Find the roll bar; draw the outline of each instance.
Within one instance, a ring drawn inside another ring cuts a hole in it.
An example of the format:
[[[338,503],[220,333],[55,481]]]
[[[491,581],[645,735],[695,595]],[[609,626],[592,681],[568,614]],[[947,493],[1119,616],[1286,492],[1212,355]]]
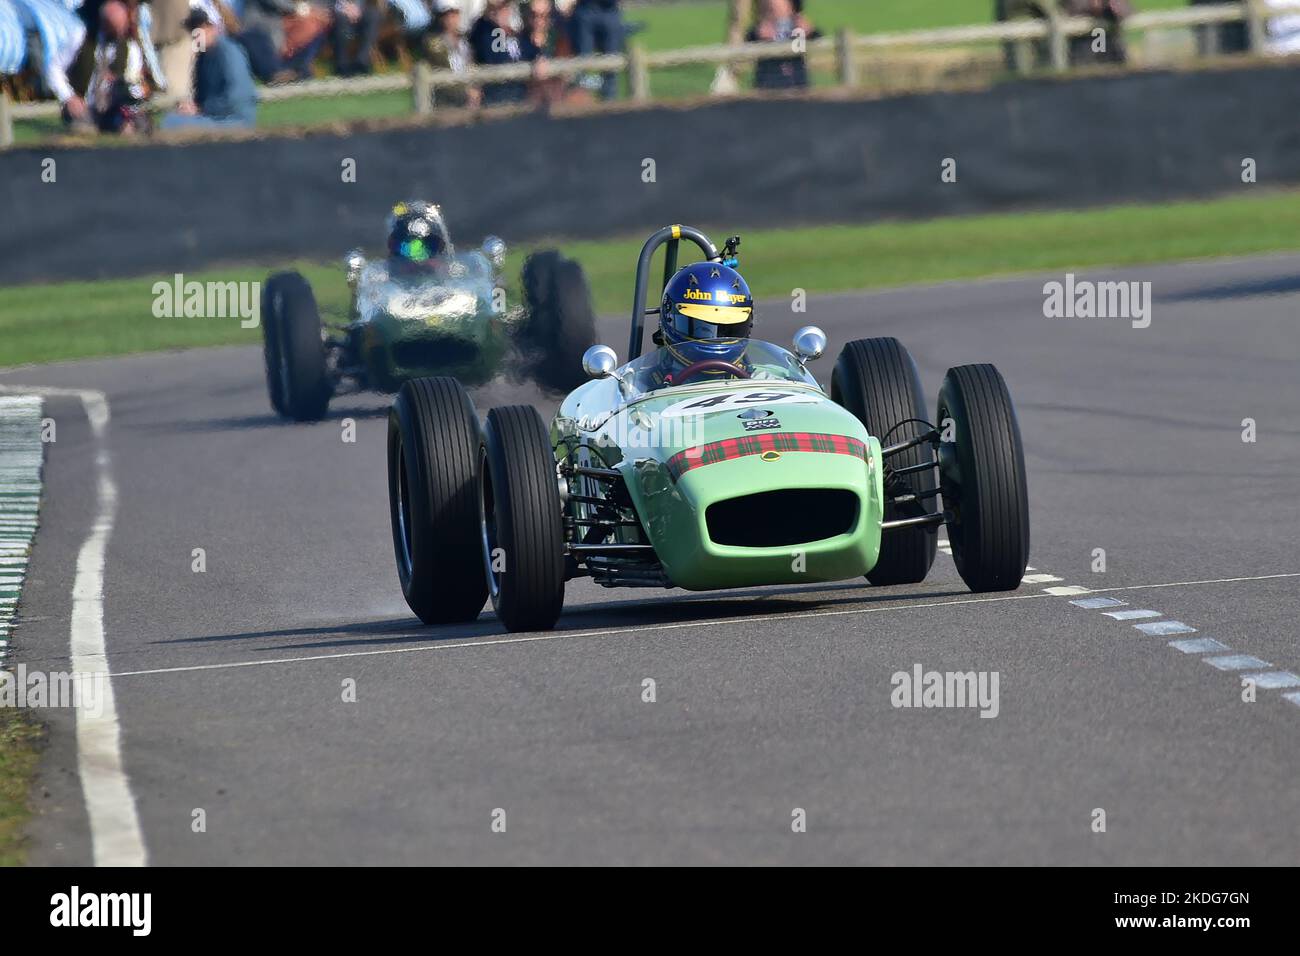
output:
[[[659,247],[667,244],[662,289],[678,270],[679,248],[681,239],[687,239],[695,243],[708,261],[721,261],[722,256],[709,238],[700,230],[690,226],[672,225],[660,229],[651,236],[644,245],[639,258],[636,277],[630,342],[626,361],[631,361],[641,356],[645,316],[659,314],[659,307],[648,309],[644,306],[652,257]]]

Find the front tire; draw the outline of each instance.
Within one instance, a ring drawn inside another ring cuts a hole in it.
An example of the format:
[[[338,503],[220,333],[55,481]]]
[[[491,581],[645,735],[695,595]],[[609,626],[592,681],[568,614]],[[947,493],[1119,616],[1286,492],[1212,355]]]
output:
[[[929,429],[918,421],[925,418],[925,401],[917,367],[907,350],[893,337],[852,340],[842,350],[832,375],[832,400],[854,414],[883,445],[915,438]],[[879,558],[867,578],[874,586],[922,582],[928,574],[936,553],[937,535],[933,527],[892,530],[882,535]],[[923,444],[891,457],[890,465],[897,468],[921,464],[933,457],[929,446]],[[934,471],[927,470],[898,478],[914,494],[933,491],[936,485]],[[909,504],[885,506],[884,521],[923,515],[930,497]]]
[[[481,560],[478,497],[478,472],[483,443],[477,416],[467,393],[454,378],[411,379],[401,387],[390,411],[388,434],[388,476],[391,526],[399,578],[408,606],[427,625],[473,621],[482,610],[488,595],[487,577]]]
[[[545,424],[534,408],[520,405],[492,409],[486,420],[480,503],[483,557],[496,613],[509,632],[553,629],[563,607],[565,576],[562,512],[553,454]]]
[[[321,321],[314,295],[308,283],[297,271],[275,274],[267,280],[264,298],[264,353],[267,364],[268,386],[273,407],[281,414],[300,422],[318,420],[325,415],[333,389],[327,370]]]
[[[939,394],[938,423],[943,430],[951,423],[953,442],[940,444],[941,494],[949,518],[947,529],[957,570],[972,592],[1012,590],[1019,586],[1028,561],[1030,538],[1027,492],[1022,441],[1014,408],[1004,379],[993,365],[983,364],[954,367],[947,372]]]

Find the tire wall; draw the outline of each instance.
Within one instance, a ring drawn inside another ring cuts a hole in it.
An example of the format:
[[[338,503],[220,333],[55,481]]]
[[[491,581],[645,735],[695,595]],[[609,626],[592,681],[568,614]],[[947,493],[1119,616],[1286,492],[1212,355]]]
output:
[[[1010,82],[982,90],[865,100],[836,97],[739,99],[681,108],[618,109],[571,116],[524,115],[460,125],[413,126],[360,133],[111,148],[26,148],[0,152],[0,283],[177,272],[228,262],[271,262],[297,256],[334,258],[353,245],[374,246],[389,204],[403,196],[440,200],[462,246],[492,232],[512,241],[644,234],[665,223],[684,221],[721,229],[903,218],[1205,196],[1300,182],[1300,70],[1277,63],[1197,72],[1155,72]],[[1242,186],[1242,161],[1249,156],[1257,165],[1259,186]],[[940,181],[945,158],[957,160],[957,182]],[[56,160],[56,182],[42,182],[42,160]],[[344,160],[355,160],[356,182],[344,182]],[[655,160],[654,182],[642,181],[647,159]]]

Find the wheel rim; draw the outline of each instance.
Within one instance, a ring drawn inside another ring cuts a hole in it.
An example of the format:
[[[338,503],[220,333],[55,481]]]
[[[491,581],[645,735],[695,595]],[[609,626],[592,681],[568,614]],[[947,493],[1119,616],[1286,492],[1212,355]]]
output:
[[[410,510],[410,501],[407,480],[404,446],[399,442],[397,452],[397,461],[398,507],[397,512],[399,539],[401,547],[401,558],[405,575],[409,579],[412,573],[412,566],[410,530],[411,525]]]
[[[479,504],[480,532],[482,556],[490,595],[494,602],[498,597],[500,588],[498,579],[493,566],[493,553],[497,546],[497,536],[495,511],[485,452],[480,454],[480,485]]]

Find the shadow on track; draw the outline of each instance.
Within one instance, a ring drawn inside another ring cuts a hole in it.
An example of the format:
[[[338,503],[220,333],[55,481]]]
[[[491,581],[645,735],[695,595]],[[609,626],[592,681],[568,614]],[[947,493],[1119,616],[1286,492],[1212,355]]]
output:
[[[1293,294],[1300,292],[1300,275],[1286,275],[1244,281],[1222,285],[1205,287],[1156,296],[1156,301],[1175,303],[1182,302],[1231,300],[1261,296],[1277,296]]]
[[[841,608],[855,604],[865,608],[899,602],[955,598],[969,595],[966,590],[945,590],[878,593],[855,581],[803,590],[773,589],[749,591],[739,596],[671,597],[637,601],[605,602],[573,606],[565,611],[553,633],[575,632],[742,619]],[[262,648],[268,650],[341,649],[512,636],[501,627],[489,608],[473,623],[440,627],[425,626],[414,618],[346,623],[335,626],[310,626],[210,635],[152,642],[158,645],[180,645],[318,636],[315,641],[289,641]],[[823,596],[850,591],[842,596]]]
[[[176,432],[212,432],[270,428],[290,428],[299,427],[299,423],[289,421],[269,411],[263,414],[194,420],[158,422],[148,427],[161,431]],[[389,404],[378,406],[332,407],[321,422],[339,421],[345,418],[362,419],[374,419],[387,417]],[[309,426],[317,423],[304,423]]]

